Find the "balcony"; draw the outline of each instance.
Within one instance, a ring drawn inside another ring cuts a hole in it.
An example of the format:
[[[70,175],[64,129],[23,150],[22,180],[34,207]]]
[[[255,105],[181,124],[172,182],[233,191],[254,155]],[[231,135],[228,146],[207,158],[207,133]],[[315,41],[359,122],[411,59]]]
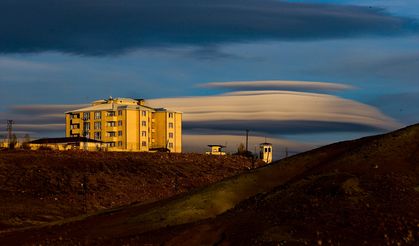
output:
[[[109,142],[117,142],[118,138],[117,136],[106,136],[106,141]]]
[[[70,120],[70,124],[80,124],[81,120],[80,118],[74,118]]]
[[[116,126],[106,126],[106,131],[110,131],[114,132],[118,131],[118,127]]]
[[[81,132],[82,131],[78,128],[76,129],[72,129],[70,130],[70,134],[80,134]]]
[[[115,115],[113,116],[106,116],[106,121],[117,121],[117,116]]]

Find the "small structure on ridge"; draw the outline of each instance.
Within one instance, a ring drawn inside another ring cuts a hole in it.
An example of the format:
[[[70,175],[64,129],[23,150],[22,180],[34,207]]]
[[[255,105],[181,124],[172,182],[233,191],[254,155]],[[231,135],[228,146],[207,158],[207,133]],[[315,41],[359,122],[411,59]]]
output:
[[[219,145],[209,145],[207,146],[211,148],[211,151],[210,152],[206,152],[207,155],[226,155],[226,152],[222,150],[227,146]]]
[[[272,162],[272,144],[270,143],[265,142],[260,144],[260,159],[264,161],[264,162],[268,164]]]

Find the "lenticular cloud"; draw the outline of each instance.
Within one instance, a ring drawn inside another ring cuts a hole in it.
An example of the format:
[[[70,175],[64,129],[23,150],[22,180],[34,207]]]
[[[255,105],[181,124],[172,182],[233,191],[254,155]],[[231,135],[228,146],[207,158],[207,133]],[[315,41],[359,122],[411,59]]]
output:
[[[239,130],[249,126],[258,131],[274,133],[294,133],[346,131],[363,131],[386,130],[394,129],[400,126],[397,122],[379,111],[375,108],[359,102],[325,94],[287,91],[241,91],[212,96],[185,97],[179,98],[167,98],[148,100],[150,106],[161,106],[181,111],[185,113],[183,117],[185,128],[203,128],[221,130]]]

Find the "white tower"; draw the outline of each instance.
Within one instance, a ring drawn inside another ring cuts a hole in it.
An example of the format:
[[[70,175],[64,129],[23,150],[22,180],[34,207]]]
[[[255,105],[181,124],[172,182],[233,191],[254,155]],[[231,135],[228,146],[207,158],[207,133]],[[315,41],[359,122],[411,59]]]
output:
[[[267,143],[265,142],[260,144],[260,159],[267,163],[268,164],[272,162],[272,145],[271,143]]]

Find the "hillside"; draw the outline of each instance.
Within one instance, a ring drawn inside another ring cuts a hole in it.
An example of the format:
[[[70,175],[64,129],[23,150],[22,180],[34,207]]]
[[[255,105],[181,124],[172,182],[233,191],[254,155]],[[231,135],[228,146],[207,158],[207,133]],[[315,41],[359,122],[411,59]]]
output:
[[[0,234],[0,244],[14,243],[71,244],[83,243],[112,244],[121,244],[210,245],[276,245],[280,244],[299,245],[353,245],[368,244],[377,245],[418,244],[419,237],[419,124],[392,133],[333,144],[279,161],[271,165],[259,168],[177,197],[145,205],[133,205],[105,211],[92,216],[75,218],[46,226]]]
[[[109,208],[136,203],[153,202],[204,186],[241,172],[246,171],[253,166],[251,160],[236,156],[220,157],[195,154],[136,153],[94,152],[70,151],[66,152],[46,151],[1,151],[0,156],[0,230],[41,224]],[[262,163],[254,163],[255,167]]]

